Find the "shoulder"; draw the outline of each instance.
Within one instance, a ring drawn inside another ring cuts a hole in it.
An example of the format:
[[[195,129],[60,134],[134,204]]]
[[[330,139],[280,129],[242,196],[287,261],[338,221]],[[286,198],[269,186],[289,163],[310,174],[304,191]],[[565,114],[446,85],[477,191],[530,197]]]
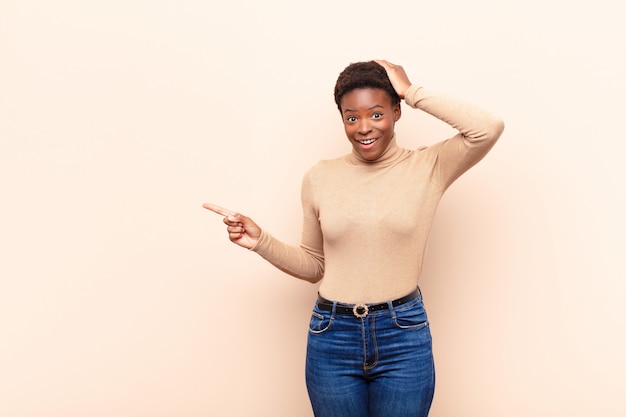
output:
[[[325,189],[336,184],[338,178],[344,177],[345,169],[346,164],[342,157],[339,158],[319,161],[305,172],[302,181],[302,190],[305,191],[314,192],[314,190]]]
[[[305,174],[305,176],[312,177],[316,177],[323,176],[334,173],[343,169],[346,165],[345,156],[343,156],[338,158],[321,160],[311,167],[309,169]]]
[[[414,152],[414,158],[426,158],[435,157],[439,153],[441,149],[446,143],[450,141],[450,139],[445,139],[434,143],[416,148]]]
[[[438,153],[446,140],[426,145],[422,145],[412,149],[404,149],[404,153],[401,161],[411,164],[422,162],[429,159],[436,158]]]
[[[431,171],[440,161],[442,149],[445,147],[449,139],[439,141],[431,144],[418,146],[412,150],[406,152],[401,164],[411,171],[423,172],[426,171]]]

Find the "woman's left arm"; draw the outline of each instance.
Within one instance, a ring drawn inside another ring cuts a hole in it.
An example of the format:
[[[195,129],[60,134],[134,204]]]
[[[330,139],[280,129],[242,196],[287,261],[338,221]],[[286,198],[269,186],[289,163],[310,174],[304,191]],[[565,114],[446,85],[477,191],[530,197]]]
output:
[[[502,133],[504,126],[502,119],[472,104],[456,98],[433,92],[413,84],[409,80],[403,68],[385,61],[376,61],[385,68],[392,84],[397,93],[410,106],[421,110],[445,122],[460,132],[455,136],[434,146],[437,151],[437,163],[438,179],[444,187],[449,186],[453,181],[483,158],[493,146]]]

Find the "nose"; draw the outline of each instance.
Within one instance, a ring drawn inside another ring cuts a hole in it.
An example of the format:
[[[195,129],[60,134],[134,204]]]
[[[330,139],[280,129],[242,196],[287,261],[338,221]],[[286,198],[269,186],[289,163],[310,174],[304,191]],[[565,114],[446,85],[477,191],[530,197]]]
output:
[[[371,131],[372,129],[369,122],[366,118],[362,119],[361,118],[358,128],[358,132],[363,135],[365,135]]]

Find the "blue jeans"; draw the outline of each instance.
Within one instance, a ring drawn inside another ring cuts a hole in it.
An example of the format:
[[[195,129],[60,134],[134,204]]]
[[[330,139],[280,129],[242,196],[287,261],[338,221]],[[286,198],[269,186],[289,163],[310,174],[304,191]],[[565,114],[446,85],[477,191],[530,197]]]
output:
[[[319,308],[317,302],[313,310],[310,323],[306,359],[306,383],[315,417],[427,417],[434,396],[435,377],[431,335],[421,295],[414,299],[397,307],[388,302],[389,309],[371,312],[361,319],[354,315],[336,313],[336,302],[333,302],[333,311],[326,311]]]

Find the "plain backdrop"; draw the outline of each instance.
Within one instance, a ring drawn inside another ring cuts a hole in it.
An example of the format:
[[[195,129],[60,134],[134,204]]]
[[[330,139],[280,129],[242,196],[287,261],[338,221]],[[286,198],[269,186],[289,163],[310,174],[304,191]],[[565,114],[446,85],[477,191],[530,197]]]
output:
[[[403,66],[414,83],[469,100],[502,116],[507,129],[489,155],[448,189],[435,221],[425,272],[420,281],[431,320],[438,381],[431,416],[534,417],[625,416],[625,221],[623,104],[626,97],[626,33],[617,1],[572,2],[568,1],[344,1],[56,0],[0,0],[0,417],[88,417],[312,416],[304,382],[304,356],[308,322],[317,287],[279,272],[255,254],[229,243],[220,217],[201,208],[208,201],[249,215],[278,238],[298,245],[301,225],[300,182],[305,171],[320,159],[333,158],[350,151],[332,95],[336,75],[351,62],[382,58]],[[397,130],[398,142],[407,149],[434,143],[455,133],[447,125],[405,105]]]

